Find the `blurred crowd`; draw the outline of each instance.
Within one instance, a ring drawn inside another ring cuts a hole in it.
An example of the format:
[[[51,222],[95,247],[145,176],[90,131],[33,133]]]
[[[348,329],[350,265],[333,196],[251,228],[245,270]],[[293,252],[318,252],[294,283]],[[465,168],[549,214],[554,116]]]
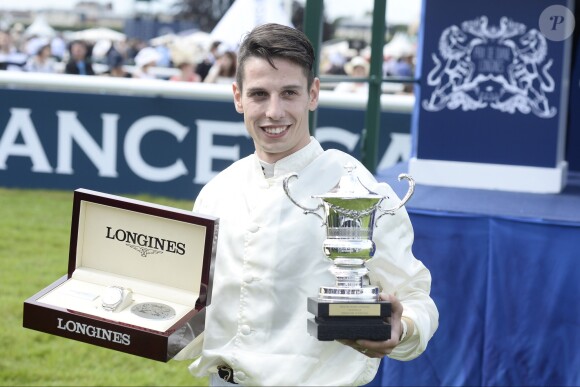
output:
[[[371,51],[368,46],[358,50],[350,47],[346,41],[324,46],[321,53],[321,74],[336,76],[347,76],[353,79],[349,81],[339,82],[334,86],[334,90],[342,92],[359,93],[368,93],[368,82],[364,81],[369,76]],[[390,82],[382,82],[382,92],[391,94],[408,93],[413,93],[413,80],[415,76],[416,42],[406,33],[396,33],[383,48],[382,77]]]
[[[45,73],[56,73],[95,76],[107,76],[112,77],[162,79],[173,81],[200,82],[217,83],[230,81],[234,79],[237,56],[235,51],[229,50],[218,42],[212,43],[201,59],[196,62],[191,54],[170,51],[167,45],[161,44],[154,46],[147,42],[136,39],[120,40],[111,40],[103,39],[93,43],[85,40],[65,40],[61,34],[50,38],[38,36],[26,37],[13,31],[0,31],[0,70]]]
[[[189,47],[179,47],[170,40],[154,42],[135,39],[112,40],[102,39],[96,41],[76,40],[66,40],[61,33],[49,38],[41,36],[27,36],[16,30],[0,30],[0,70],[45,73],[53,73],[147,79],[159,79],[171,81],[215,83],[231,83],[235,78],[237,55],[236,50],[216,41],[207,43],[202,49],[196,48],[194,53]],[[333,49],[329,46],[322,49],[320,75],[345,76],[340,82],[323,83],[323,88],[349,93],[368,93],[368,83],[370,50]],[[414,77],[414,50],[410,49],[389,53],[385,45],[383,68],[383,77]],[[383,82],[383,93],[412,93],[412,83]]]

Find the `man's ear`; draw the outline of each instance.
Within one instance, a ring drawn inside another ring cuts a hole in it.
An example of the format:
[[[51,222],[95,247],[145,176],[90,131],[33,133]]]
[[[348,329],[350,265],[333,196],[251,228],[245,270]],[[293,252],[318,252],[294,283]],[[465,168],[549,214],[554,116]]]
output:
[[[242,96],[241,92],[242,93],[241,89],[239,89],[236,82],[235,81],[232,85],[234,99],[234,103],[236,111],[239,113],[243,113]]]
[[[320,82],[319,78],[315,78],[310,88],[309,93],[309,104],[308,106],[310,111],[315,111],[318,105],[318,104],[320,88]]]

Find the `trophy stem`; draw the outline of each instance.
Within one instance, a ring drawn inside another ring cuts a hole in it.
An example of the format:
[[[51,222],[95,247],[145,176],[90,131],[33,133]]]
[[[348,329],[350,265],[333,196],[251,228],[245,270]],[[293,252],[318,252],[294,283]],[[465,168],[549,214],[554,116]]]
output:
[[[336,279],[336,286],[340,288],[351,288],[355,287],[360,288],[363,286],[363,277],[368,273],[368,269],[361,264],[360,266],[356,267],[346,267],[338,265],[331,267],[330,271],[335,275]]]
[[[335,264],[330,270],[336,276],[336,286],[321,286],[319,290],[319,298],[325,300],[338,300],[365,301],[376,302],[379,298],[379,290],[377,286],[369,286],[363,284],[363,279],[369,270],[362,264],[355,266],[343,266]]]

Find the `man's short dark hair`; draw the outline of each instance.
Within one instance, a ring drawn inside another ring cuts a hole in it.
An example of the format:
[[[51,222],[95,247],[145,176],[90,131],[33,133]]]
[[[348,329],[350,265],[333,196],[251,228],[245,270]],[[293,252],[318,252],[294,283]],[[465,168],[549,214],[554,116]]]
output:
[[[273,59],[284,59],[292,62],[298,65],[302,68],[307,79],[309,90],[314,78],[314,72],[313,67],[315,59],[315,54],[312,45],[304,33],[294,28],[274,23],[269,23],[254,28],[250,33],[246,35],[239,49],[236,79],[239,88],[243,89],[243,80],[245,64],[249,58],[256,57],[264,59],[275,69]]]

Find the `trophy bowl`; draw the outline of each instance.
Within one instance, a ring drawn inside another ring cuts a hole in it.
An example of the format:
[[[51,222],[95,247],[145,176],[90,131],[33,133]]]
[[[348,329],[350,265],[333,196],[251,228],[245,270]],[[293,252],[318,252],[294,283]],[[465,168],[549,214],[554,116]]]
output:
[[[322,248],[325,255],[332,263],[330,270],[336,279],[335,285],[320,285],[318,297],[308,297],[307,310],[315,316],[308,320],[308,332],[320,340],[354,339],[386,340],[390,338],[390,326],[385,320],[391,314],[390,302],[380,300],[378,287],[370,284],[368,277],[369,270],[365,265],[375,254],[376,246],[373,240],[373,232],[377,221],[384,215],[393,214],[407,202],[414,192],[414,181],[409,175],[401,174],[398,180],[405,179],[409,180],[409,190],[398,205],[389,209],[380,208],[382,201],[386,198],[367,189],[355,174],[355,166],[349,163],[344,166],[346,172],[329,192],[311,197],[322,200],[317,208],[306,208],[293,199],[288,188],[289,180],[299,176],[293,173],[284,180],[284,189],[290,200],[307,214],[314,214],[321,218],[326,228],[326,238],[323,243]],[[323,217],[318,213],[322,211]]]

